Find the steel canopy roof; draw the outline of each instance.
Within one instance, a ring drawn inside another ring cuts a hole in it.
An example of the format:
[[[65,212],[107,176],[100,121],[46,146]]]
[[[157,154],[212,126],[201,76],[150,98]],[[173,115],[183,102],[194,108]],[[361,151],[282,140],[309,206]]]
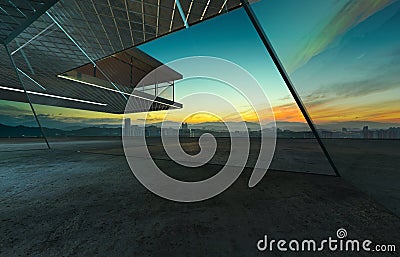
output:
[[[123,113],[127,100],[137,82],[153,69],[163,64],[134,47],[191,25],[240,7],[240,0],[145,0],[70,0],[52,1],[14,0],[0,2],[0,38],[9,50],[19,71],[19,75],[33,103],[113,113]],[[0,99],[24,102],[28,102],[22,91],[23,88],[8,57],[6,49],[0,48]],[[110,87],[105,89],[61,78],[60,75],[74,70],[91,73],[96,65],[105,80],[109,80]],[[119,59],[122,67],[122,61],[126,62],[128,57],[134,60],[135,80],[127,85],[128,76],[121,77],[121,71],[107,69],[111,64],[115,66]],[[170,100],[159,97],[152,110],[174,108],[181,108],[181,105]],[[181,79],[183,75],[171,70],[169,80]],[[155,99],[143,97],[140,101],[151,101]]]

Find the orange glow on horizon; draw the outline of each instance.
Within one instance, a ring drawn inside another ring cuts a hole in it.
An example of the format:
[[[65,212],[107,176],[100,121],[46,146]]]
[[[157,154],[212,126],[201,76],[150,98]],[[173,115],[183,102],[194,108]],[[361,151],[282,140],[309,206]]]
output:
[[[356,121],[365,121],[389,123],[400,123],[400,116],[397,110],[397,103],[388,103],[378,108],[375,106],[360,106],[356,108],[349,106],[343,106],[339,105],[335,106],[329,106],[319,105],[308,108],[309,113],[311,117],[315,122],[320,124]],[[185,117],[177,113],[177,115],[169,115],[166,120],[177,122],[181,122],[184,121],[190,124],[196,124],[208,122],[235,121],[259,122],[255,112],[251,110],[246,110],[236,114],[232,114],[220,117],[205,113],[199,113]],[[306,123],[304,117],[295,103],[291,103],[272,107],[276,121],[295,122],[299,122]],[[166,111],[160,112],[153,112],[148,116],[150,117],[146,122],[153,123],[162,122],[166,117]],[[267,117],[261,117],[261,122],[268,122],[272,120]]]
[[[399,108],[398,101],[393,100],[378,104],[365,101],[355,105],[349,101],[348,103],[335,101],[322,103],[313,105],[311,104],[306,104],[309,113],[314,122],[320,124],[359,121],[372,122],[393,123],[393,126],[397,126],[400,122]],[[67,123],[71,123],[79,121],[92,120],[93,125],[97,124],[116,124],[121,123],[124,115],[93,112],[55,107],[50,108],[46,106],[36,105],[38,114],[48,114],[49,118]],[[249,122],[258,122],[258,118],[253,110],[249,109],[243,109],[240,113],[230,114],[225,114],[221,113],[221,120],[215,116],[203,114],[189,115],[182,110],[170,111],[170,115],[168,115],[167,120],[178,122],[186,121],[191,124],[195,124],[207,122],[234,121],[238,121],[243,120]],[[296,122],[306,123],[304,117],[295,103],[293,102],[273,106],[275,121]],[[129,115],[132,120],[138,120],[143,118],[147,118],[147,123],[153,123],[162,122],[166,116],[166,111],[159,111],[161,112],[140,113]],[[270,117],[260,117],[262,123],[266,123],[271,121]],[[19,112],[23,113],[31,111],[24,108]]]

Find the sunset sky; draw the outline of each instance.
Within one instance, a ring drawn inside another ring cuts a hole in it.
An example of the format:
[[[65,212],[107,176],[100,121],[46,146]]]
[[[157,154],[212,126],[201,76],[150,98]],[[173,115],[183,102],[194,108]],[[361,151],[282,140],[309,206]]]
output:
[[[400,34],[397,29],[400,22],[400,2],[388,0],[325,1],[315,0],[300,1],[294,0],[263,0],[252,5],[259,19],[293,81],[298,92],[316,123],[329,123],[351,121],[370,121],[390,123],[400,123],[400,57]],[[276,120],[281,121],[300,122],[304,121],[275,68],[244,11],[240,9],[223,15],[153,41],[139,47],[144,52],[165,63],[188,56],[213,56],[229,60],[243,67],[255,77],[271,101]],[[89,124],[118,124],[123,116],[35,105],[44,126],[57,127],[60,122],[75,125],[83,122]],[[196,81],[182,81],[176,85],[176,99],[192,93],[207,91],[223,95],[235,103],[245,120],[254,121],[254,116],[248,105],[228,87],[216,82],[200,80]],[[0,101],[0,123],[15,125],[22,121],[26,115],[30,116],[28,105],[10,102]],[[182,101],[184,109],[171,115],[170,120],[178,120],[186,116],[198,106],[206,105],[203,98],[188,102]],[[235,121],[238,116],[218,108],[218,103],[207,103],[208,108],[216,110],[217,114]],[[209,121],[209,116],[200,114],[189,119],[193,123]],[[162,113],[150,113],[151,118],[156,121],[162,117]],[[135,118],[139,119],[144,116],[138,114]]]

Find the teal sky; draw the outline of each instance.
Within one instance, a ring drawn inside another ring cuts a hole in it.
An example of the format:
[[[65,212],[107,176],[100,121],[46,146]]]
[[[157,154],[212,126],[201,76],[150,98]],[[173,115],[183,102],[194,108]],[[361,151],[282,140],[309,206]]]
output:
[[[292,79],[298,92],[309,109],[312,116],[318,122],[365,121],[396,122],[400,121],[397,115],[400,90],[399,84],[399,65],[395,65],[400,53],[400,35],[396,30],[400,23],[399,2],[387,0],[377,1],[326,1],[310,0],[306,1],[286,0],[274,1],[260,1],[252,5],[260,21]],[[189,56],[202,55],[220,57],[236,63],[247,70],[257,79],[272,102],[279,120],[302,121],[302,118],[250,22],[243,8],[148,43],[138,48],[166,63],[173,60]],[[189,93],[192,89],[187,85],[185,89],[178,90],[176,95]],[[202,104],[200,99],[197,104]]]

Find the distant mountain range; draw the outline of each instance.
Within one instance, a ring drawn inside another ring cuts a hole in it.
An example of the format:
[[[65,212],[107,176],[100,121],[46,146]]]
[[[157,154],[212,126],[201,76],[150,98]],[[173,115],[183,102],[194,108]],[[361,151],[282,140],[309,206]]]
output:
[[[74,130],[65,130],[48,128],[44,128],[44,133],[45,131],[46,136],[53,137],[59,136],[63,137],[83,136],[87,137],[88,136],[121,136],[121,128],[112,128],[90,127],[85,128],[81,128]],[[17,137],[41,137],[41,130],[37,127],[15,126],[9,126],[0,124],[0,138]]]
[[[90,126],[86,127],[76,126],[64,126],[64,129],[50,128],[44,128],[46,135],[50,137],[61,136],[69,137],[78,136],[120,136],[122,132],[121,126],[110,127],[100,126]],[[360,130],[365,126],[369,126],[369,129],[387,129],[391,127],[400,127],[400,124],[373,122],[345,122],[317,125],[318,129],[333,131],[340,131],[344,128],[355,131]],[[40,137],[41,133],[39,127],[19,126],[11,126],[0,124],[0,137]],[[295,132],[311,131],[306,123],[296,122],[276,122],[277,129],[288,130]],[[226,131],[227,129],[226,124],[219,122],[204,122],[206,123],[189,124],[189,129],[200,129],[214,131]],[[228,122],[229,126],[235,131],[242,131],[242,126],[237,122]],[[260,126],[256,123],[246,122],[246,126],[252,131],[256,131],[260,130]],[[179,123],[168,121],[163,125],[166,127],[178,127]],[[161,123],[148,124],[150,125],[161,127]],[[275,123],[268,123],[266,127],[273,127]]]

